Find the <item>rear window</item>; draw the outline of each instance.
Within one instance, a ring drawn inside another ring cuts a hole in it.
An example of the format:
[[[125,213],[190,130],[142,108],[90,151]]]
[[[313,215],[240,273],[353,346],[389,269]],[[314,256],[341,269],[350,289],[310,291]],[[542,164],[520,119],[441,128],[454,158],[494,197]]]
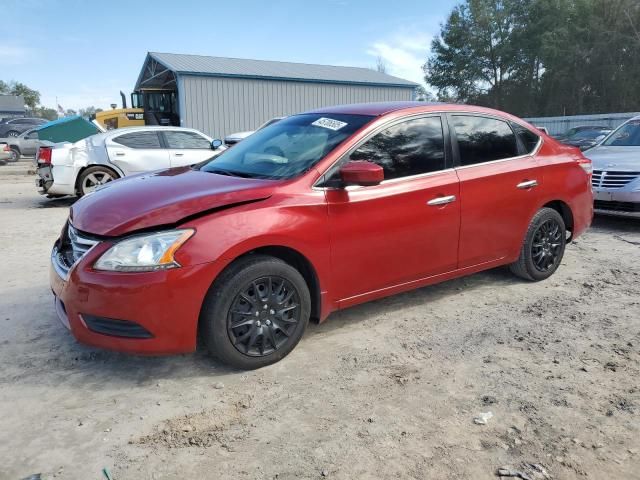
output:
[[[157,149],[161,148],[160,141],[157,132],[146,132],[135,132],[124,134],[114,138],[113,141],[130,148],[141,149]]]
[[[516,123],[510,124],[524,147],[527,154],[531,154],[535,149],[539,141],[540,137],[536,134],[521,125]]]
[[[518,156],[519,154],[515,135],[507,122],[488,117],[465,115],[453,115],[453,127],[457,139],[460,157],[460,162],[462,166],[474,165],[486,162],[510,158]]]

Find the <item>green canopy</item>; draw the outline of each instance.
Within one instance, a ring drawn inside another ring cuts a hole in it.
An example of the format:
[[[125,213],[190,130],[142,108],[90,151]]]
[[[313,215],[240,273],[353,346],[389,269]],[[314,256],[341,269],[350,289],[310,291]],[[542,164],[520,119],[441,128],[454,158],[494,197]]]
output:
[[[35,129],[37,131],[39,140],[46,140],[54,143],[63,142],[69,142],[73,143],[77,141],[101,132],[94,124],[79,116],[70,116],[46,123]]]

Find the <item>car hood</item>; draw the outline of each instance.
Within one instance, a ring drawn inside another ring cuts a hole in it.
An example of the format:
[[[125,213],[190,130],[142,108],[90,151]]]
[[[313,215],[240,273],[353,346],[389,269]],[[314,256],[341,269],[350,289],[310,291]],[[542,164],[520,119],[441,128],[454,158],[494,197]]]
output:
[[[597,146],[582,153],[592,161],[594,170],[640,170],[640,147],[632,146]]]
[[[111,182],[104,187],[82,198],[72,206],[70,216],[73,226],[83,232],[101,236],[120,236],[134,231],[162,225],[173,225],[188,217],[212,210],[237,204],[266,199],[271,195],[273,190],[281,181],[241,178],[215,174],[184,167],[173,169],[146,173]]]

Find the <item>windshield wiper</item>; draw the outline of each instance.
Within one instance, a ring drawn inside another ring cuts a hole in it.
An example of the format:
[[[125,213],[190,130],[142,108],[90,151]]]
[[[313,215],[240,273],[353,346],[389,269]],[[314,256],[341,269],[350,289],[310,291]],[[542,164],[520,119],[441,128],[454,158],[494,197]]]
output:
[[[208,170],[204,170],[208,172],[216,174],[236,177],[245,178],[254,178],[251,174],[240,172],[236,172],[227,170],[217,169],[212,169]]]

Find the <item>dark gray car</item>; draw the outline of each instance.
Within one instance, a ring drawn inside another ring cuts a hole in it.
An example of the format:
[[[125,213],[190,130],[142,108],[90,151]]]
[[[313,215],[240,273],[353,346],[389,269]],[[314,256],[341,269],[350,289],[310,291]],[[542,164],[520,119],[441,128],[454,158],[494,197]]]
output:
[[[48,120],[40,118],[14,118],[10,119],[3,119],[0,123],[0,138],[7,137],[16,137],[25,131],[48,122]]]

